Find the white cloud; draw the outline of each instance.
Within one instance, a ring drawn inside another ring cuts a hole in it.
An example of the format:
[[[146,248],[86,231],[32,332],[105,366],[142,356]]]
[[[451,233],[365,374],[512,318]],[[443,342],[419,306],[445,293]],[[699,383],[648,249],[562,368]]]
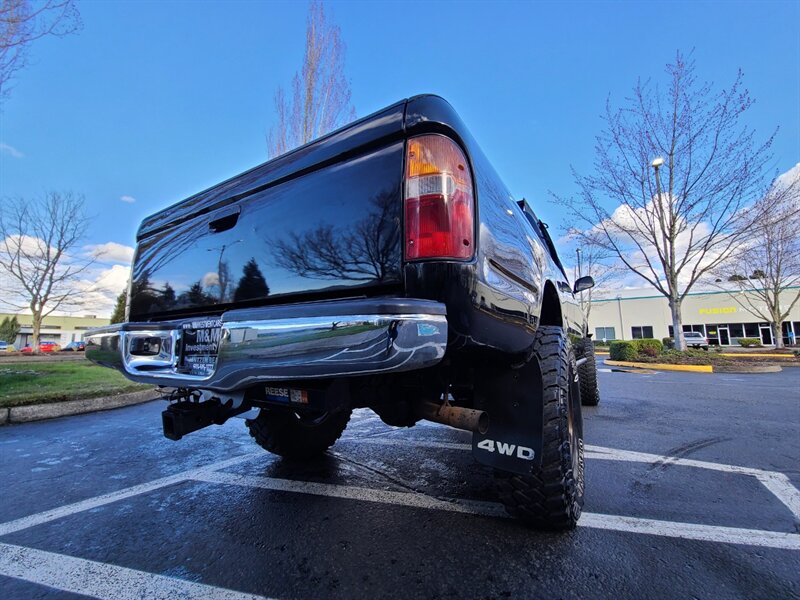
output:
[[[0,142],[0,153],[9,155],[14,158],[23,158],[24,154],[17,149],[12,146],[5,143]]]
[[[130,264],[133,260],[134,248],[129,246],[124,245],[113,242],[108,242],[104,244],[86,246],[85,249],[92,257],[102,262]]]
[[[128,280],[130,273],[130,267],[119,265],[113,265],[113,266],[100,272],[94,284],[99,289],[112,291],[115,298],[119,293],[127,288]]]
[[[119,198],[121,202],[130,203],[134,203],[136,202],[136,198],[130,195],[123,195]]]
[[[781,189],[785,189],[796,183],[800,178],[800,163],[798,163],[786,172],[777,177],[774,183],[774,188]]]
[[[76,283],[80,300],[80,313],[95,314],[101,317],[108,317],[113,311],[117,296],[127,289],[130,272],[130,267],[121,265],[114,265],[109,268],[96,270],[87,274],[86,278]]]
[[[203,277],[201,281],[203,286],[207,288],[207,287],[218,286],[219,284],[219,276],[217,272],[207,272]]]
[[[47,246],[44,240],[38,237],[23,235],[12,235],[0,241],[0,251],[6,252],[7,251],[14,253],[19,249],[23,254],[31,257],[42,256],[46,255]],[[51,247],[51,253],[54,253],[56,249]]]

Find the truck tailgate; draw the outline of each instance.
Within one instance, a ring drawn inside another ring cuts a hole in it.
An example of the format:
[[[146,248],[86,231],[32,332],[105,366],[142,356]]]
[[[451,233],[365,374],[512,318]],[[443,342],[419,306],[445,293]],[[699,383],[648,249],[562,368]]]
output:
[[[401,282],[401,235],[403,156],[402,105],[355,123],[356,135],[348,128],[230,180],[146,219],[140,229],[131,285],[130,320],[146,320],[170,315],[212,313],[242,306],[363,295],[399,289]],[[365,126],[381,117],[372,128]]]

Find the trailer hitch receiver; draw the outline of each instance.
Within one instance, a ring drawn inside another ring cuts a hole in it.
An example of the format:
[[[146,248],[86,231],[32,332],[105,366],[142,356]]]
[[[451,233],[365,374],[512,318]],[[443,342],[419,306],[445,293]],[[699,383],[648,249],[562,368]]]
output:
[[[174,403],[162,412],[163,436],[175,441],[180,440],[183,436],[213,424],[222,424],[229,418],[246,411],[247,407],[242,404],[235,409],[222,404],[218,397],[200,402],[196,402],[185,400]]]

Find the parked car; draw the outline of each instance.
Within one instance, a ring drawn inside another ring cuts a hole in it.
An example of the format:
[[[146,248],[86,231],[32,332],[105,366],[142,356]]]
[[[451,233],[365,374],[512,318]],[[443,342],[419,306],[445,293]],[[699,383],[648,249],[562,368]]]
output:
[[[39,344],[39,353],[56,353],[61,350],[61,346],[57,343],[50,341],[44,341]],[[24,354],[34,354],[34,349],[31,345],[27,345],[20,351]]]
[[[9,352],[15,352],[16,350],[15,346],[5,341],[0,341],[0,353]]]
[[[514,199],[449,103],[427,94],[402,101],[148,217],[139,228],[128,303],[129,322],[88,331],[86,358],[118,369],[133,381],[173,388],[161,420],[165,437],[176,440],[198,429],[244,414],[250,435],[266,450],[292,459],[307,459],[325,452],[342,434],[354,408],[369,407],[391,426],[412,426],[422,418],[472,432],[473,457],[496,472],[497,491],[508,512],[534,526],[565,529],[575,527],[583,506],[584,468],[581,404],[598,404],[594,349],[575,294],[595,285],[590,276],[570,283],[547,228],[527,201]],[[159,290],[153,282],[172,282]]]
[[[85,351],[85,341],[72,341],[65,346],[60,350],[63,352],[72,352]]]
[[[709,350],[709,342],[707,338],[700,332],[691,331],[683,333],[687,348],[701,348],[705,350]]]

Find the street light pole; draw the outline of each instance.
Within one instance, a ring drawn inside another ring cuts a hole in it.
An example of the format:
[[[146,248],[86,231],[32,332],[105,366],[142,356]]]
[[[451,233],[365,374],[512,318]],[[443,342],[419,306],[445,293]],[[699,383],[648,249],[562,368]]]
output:
[[[651,164],[654,169],[655,173],[656,185],[657,192],[656,197],[659,203],[659,207],[661,207],[661,190],[659,168],[664,164],[664,158],[659,157],[654,159]]]
[[[209,251],[219,250],[218,267],[217,273],[218,281],[218,286],[220,290],[220,302],[224,302],[227,285],[228,284],[227,275],[223,273],[222,264],[223,266],[223,256],[226,249],[235,244],[244,241],[240,239],[223,245],[220,247],[206,249]]]
[[[661,196],[662,195],[659,169],[663,164],[665,160],[661,157],[657,157],[652,161],[651,165],[654,169],[655,173],[656,187],[656,210],[663,216],[664,207]],[[673,331],[674,347],[679,350],[685,349],[682,336],[683,332],[678,330],[677,324],[674,317],[672,305],[672,299],[670,299],[671,315],[673,323]],[[671,286],[669,291],[673,292]],[[668,251],[667,247],[664,251]],[[670,286],[674,285],[671,282]]]

